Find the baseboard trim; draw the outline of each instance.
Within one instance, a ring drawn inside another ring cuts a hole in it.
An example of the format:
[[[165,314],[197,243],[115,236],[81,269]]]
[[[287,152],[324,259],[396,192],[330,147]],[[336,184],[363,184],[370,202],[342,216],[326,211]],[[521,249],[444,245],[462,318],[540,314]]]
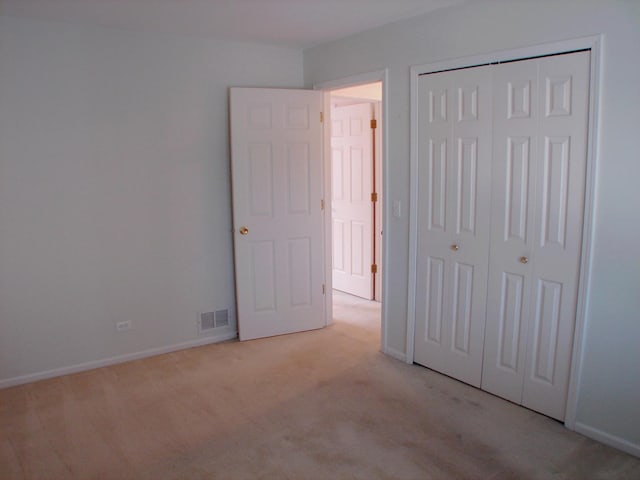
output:
[[[80,372],[131,361],[176,351],[234,339],[238,336],[237,331],[234,331],[197,339],[161,347],[149,349],[138,352],[87,362],[66,367],[58,368],[36,373],[0,380],[0,389],[1,389],[51,378]]]
[[[391,348],[387,346],[383,351],[383,353],[403,362],[406,362],[406,354],[395,349]]]
[[[586,436],[605,444],[640,458],[640,444],[635,444],[619,437],[606,433],[601,430],[576,421],[575,427],[575,431]]]

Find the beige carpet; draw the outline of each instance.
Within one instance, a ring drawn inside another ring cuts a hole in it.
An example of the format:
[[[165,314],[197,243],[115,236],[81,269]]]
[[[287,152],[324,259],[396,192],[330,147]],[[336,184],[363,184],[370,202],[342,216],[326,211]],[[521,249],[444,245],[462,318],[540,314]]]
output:
[[[335,325],[322,330],[243,343],[232,342],[197,348],[0,391],[0,479],[469,479],[640,479],[640,460],[568,431],[559,423],[421,367],[408,365],[379,354],[379,305],[336,294]]]

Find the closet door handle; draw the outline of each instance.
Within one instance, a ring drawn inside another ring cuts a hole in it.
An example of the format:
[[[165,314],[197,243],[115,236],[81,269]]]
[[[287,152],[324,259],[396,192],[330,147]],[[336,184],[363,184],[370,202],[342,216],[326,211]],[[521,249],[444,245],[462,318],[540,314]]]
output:
[[[455,252],[459,251],[459,246],[456,244],[454,244],[450,246],[451,250]]]
[[[523,264],[527,264],[528,262],[528,258],[524,256],[520,257],[520,262]]]

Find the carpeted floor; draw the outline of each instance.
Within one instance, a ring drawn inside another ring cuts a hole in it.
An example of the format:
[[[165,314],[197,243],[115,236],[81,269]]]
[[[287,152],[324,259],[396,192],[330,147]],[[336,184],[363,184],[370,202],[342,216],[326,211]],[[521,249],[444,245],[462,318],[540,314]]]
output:
[[[557,422],[423,368],[404,364],[379,353],[379,305],[336,293],[335,325],[321,330],[242,343],[234,342],[201,347],[8,389],[0,390],[0,479],[222,479],[610,479],[640,479],[640,460],[569,431]]]

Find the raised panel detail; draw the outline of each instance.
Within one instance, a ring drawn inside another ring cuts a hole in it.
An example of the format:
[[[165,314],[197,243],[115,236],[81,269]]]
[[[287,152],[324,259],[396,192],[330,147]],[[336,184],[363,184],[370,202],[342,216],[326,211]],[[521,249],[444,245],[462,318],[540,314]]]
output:
[[[456,262],[454,268],[454,272],[452,316],[453,323],[452,342],[452,349],[458,353],[469,354],[470,350],[470,337],[472,306],[473,280],[473,266]]]
[[[333,148],[332,151],[332,198],[335,200],[344,200],[344,165],[343,148]]]
[[[458,90],[458,122],[467,121],[473,121],[478,119],[478,86],[465,88],[460,87]]]
[[[291,295],[290,300],[291,306],[307,306],[311,304],[312,267],[311,254],[311,239],[307,237],[291,239],[288,242],[288,260],[290,288]]]
[[[536,300],[534,331],[535,332],[533,350],[533,368],[532,375],[534,379],[551,384],[554,384],[554,376],[556,357],[562,288],[561,283],[543,280],[538,280]]]
[[[310,175],[311,167],[310,163],[309,146],[307,143],[287,144],[288,207],[288,214],[308,214],[310,207],[310,192],[311,180]]]
[[[353,117],[349,119],[350,136],[357,136],[362,135],[364,128],[363,123],[361,118]]]
[[[529,118],[531,115],[531,86],[530,81],[526,81],[512,82],[508,82],[507,116],[508,119],[521,118]]]
[[[542,213],[541,246],[546,246],[554,244],[564,248],[565,244],[567,212],[570,137],[546,137],[543,172],[542,199]]]
[[[429,190],[428,227],[431,230],[445,230],[446,194],[446,167],[447,145],[446,139],[429,139],[429,155],[428,160]]]
[[[287,128],[296,129],[305,129],[309,128],[309,120],[310,114],[308,105],[287,105],[287,113],[286,117],[287,121]]]
[[[363,171],[364,167],[363,163],[364,161],[362,147],[350,147],[350,168],[351,190],[351,202],[365,201],[364,197],[366,193],[364,187]]]
[[[273,168],[272,149],[271,144],[265,143],[249,144],[248,166],[249,172],[248,178],[249,182],[249,212],[251,216],[271,216],[273,211]]]
[[[268,129],[272,128],[272,106],[269,104],[255,104],[247,106],[247,123],[249,128],[256,129]]]
[[[343,137],[345,133],[344,124],[343,118],[338,120],[332,120],[331,127],[331,136],[334,137]]]
[[[364,276],[366,270],[365,261],[363,256],[365,235],[365,225],[360,222],[353,221],[351,224],[351,271],[352,275]]]
[[[530,141],[529,137],[509,137],[507,149],[507,168],[505,192],[506,196],[505,201],[505,209],[504,240],[516,239],[526,243],[527,212],[528,204],[528,187],[530,152]]]
[[[501,285],[499,318],[498,345],[498,367],[509,370],[515,373],[518,365],[519,347],[519,343],[522,321],[522,308],[524,276],[503,272]]]
[[[345,272],[345,254],[344,250],[345,244],[345,225],[343,220],[338,219],[334,219],[333,224],[333,269]]]
[[[429,91],[429,119],[430,123],[447,123],[447,90],[441,91]]]
[[[253,290],[253,304],[255,312],[273,311],[277,309],[276,296],[276,291],[275,246],[273,241],[264,241],[262,242],[256,242],[251,244],[251,259]]]
[[[564,116],[571,115],[571,76],[565,76],[563,77],[548,77],[546,80],[546,117],[557,116]]]
[[[456,178],[456,186],[457,190],[456,201],[456,229],[457,233],[467,232],[475,235],[476,214],[477,172],[477,164],[478,138],[458,138],[458,152]]]
[[[426,277],[427,281],[426,290],[426,306],[425,310],[427,314],[425,333],[425,340],[439,344],[442,342],[442,328],[444,299],[443,295],[444,291],[444,258],[428,257],[426,264]]]

